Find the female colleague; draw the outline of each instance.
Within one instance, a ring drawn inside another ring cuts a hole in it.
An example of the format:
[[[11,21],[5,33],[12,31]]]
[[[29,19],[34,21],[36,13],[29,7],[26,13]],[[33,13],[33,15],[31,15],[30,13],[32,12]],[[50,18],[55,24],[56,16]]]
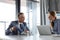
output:
[[[56,26],[55,29],[56,28],[55,30],[54,28],[55,25],[54,24],[56,23],[54,23],[56,20],[56,15],[54,11],[51,11],[47,14],[49,14],[49,17],[48,17],[50,21],[51,31],[52,35],[53,34],[58,30],[56,30],[57,28]]]

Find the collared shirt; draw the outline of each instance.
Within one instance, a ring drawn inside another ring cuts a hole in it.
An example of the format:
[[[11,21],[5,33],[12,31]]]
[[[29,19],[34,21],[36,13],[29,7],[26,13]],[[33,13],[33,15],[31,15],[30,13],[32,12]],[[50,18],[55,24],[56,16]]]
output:
[[[24,24],[19,22],[18,23],[18,27],[20,30],[20,24]],[[19,36],[19,32],[18,30],[18,34]]]
[[[20,28],[20,24],[24,24],[19,22],[18,23],[18,28]]]

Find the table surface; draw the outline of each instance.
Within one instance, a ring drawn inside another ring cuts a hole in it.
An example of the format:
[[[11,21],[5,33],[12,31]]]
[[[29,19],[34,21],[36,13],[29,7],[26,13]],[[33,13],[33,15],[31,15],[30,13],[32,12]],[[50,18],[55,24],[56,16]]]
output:
[[[60,34],[59,36],[57,35],[40,35],[40,38],[43,40],[60,40]]]
[[[60,40],[60,36],[56,36],[48,35],[39,35],[41,36],[33,35],[34,36],[30,35],[31,36],[23,35],[17,35],[19,36],[13,35],[15,36],[5,36],[1,38],[0,39],[3,40]]]
[[[15,36],[17,35],[11,36],[12,35],[8,36],[4,36],[0,38],[2,40],[40,40],[39,36],[33,35],[35,36],[29,35],[31,36],[27,35],[19,35]]]

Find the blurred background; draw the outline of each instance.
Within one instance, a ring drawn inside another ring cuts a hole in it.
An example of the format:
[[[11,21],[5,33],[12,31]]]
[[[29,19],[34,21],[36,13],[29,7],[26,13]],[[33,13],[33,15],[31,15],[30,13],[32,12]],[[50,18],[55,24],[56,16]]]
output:
[[[17,16],[19,12],[23,12],[25,15],[25,22],[27,22],[27,25],[30,29],[31,30],[36,26],[46,25],[50,25],[50,23],[48,17],[48,11],[56,11],[56,15],[59,20],[60,18],[60,7],[59,9],[60,5],[60,0],[0,0],[0,32],[3,32],[1,33],[0,34],[1,35],[2,34],[3,36],[5,31],[9,26],[9,25],[11,22],[12,21],[17,20]],[[1,31],[1,30],[2,30],[3,31]]]

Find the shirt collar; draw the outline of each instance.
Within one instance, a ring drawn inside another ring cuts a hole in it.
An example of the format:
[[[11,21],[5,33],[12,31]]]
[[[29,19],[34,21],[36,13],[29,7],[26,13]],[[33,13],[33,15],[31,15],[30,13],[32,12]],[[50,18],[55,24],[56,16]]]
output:
[[[18,24],[24,24],[19,22],[18,22]]]

